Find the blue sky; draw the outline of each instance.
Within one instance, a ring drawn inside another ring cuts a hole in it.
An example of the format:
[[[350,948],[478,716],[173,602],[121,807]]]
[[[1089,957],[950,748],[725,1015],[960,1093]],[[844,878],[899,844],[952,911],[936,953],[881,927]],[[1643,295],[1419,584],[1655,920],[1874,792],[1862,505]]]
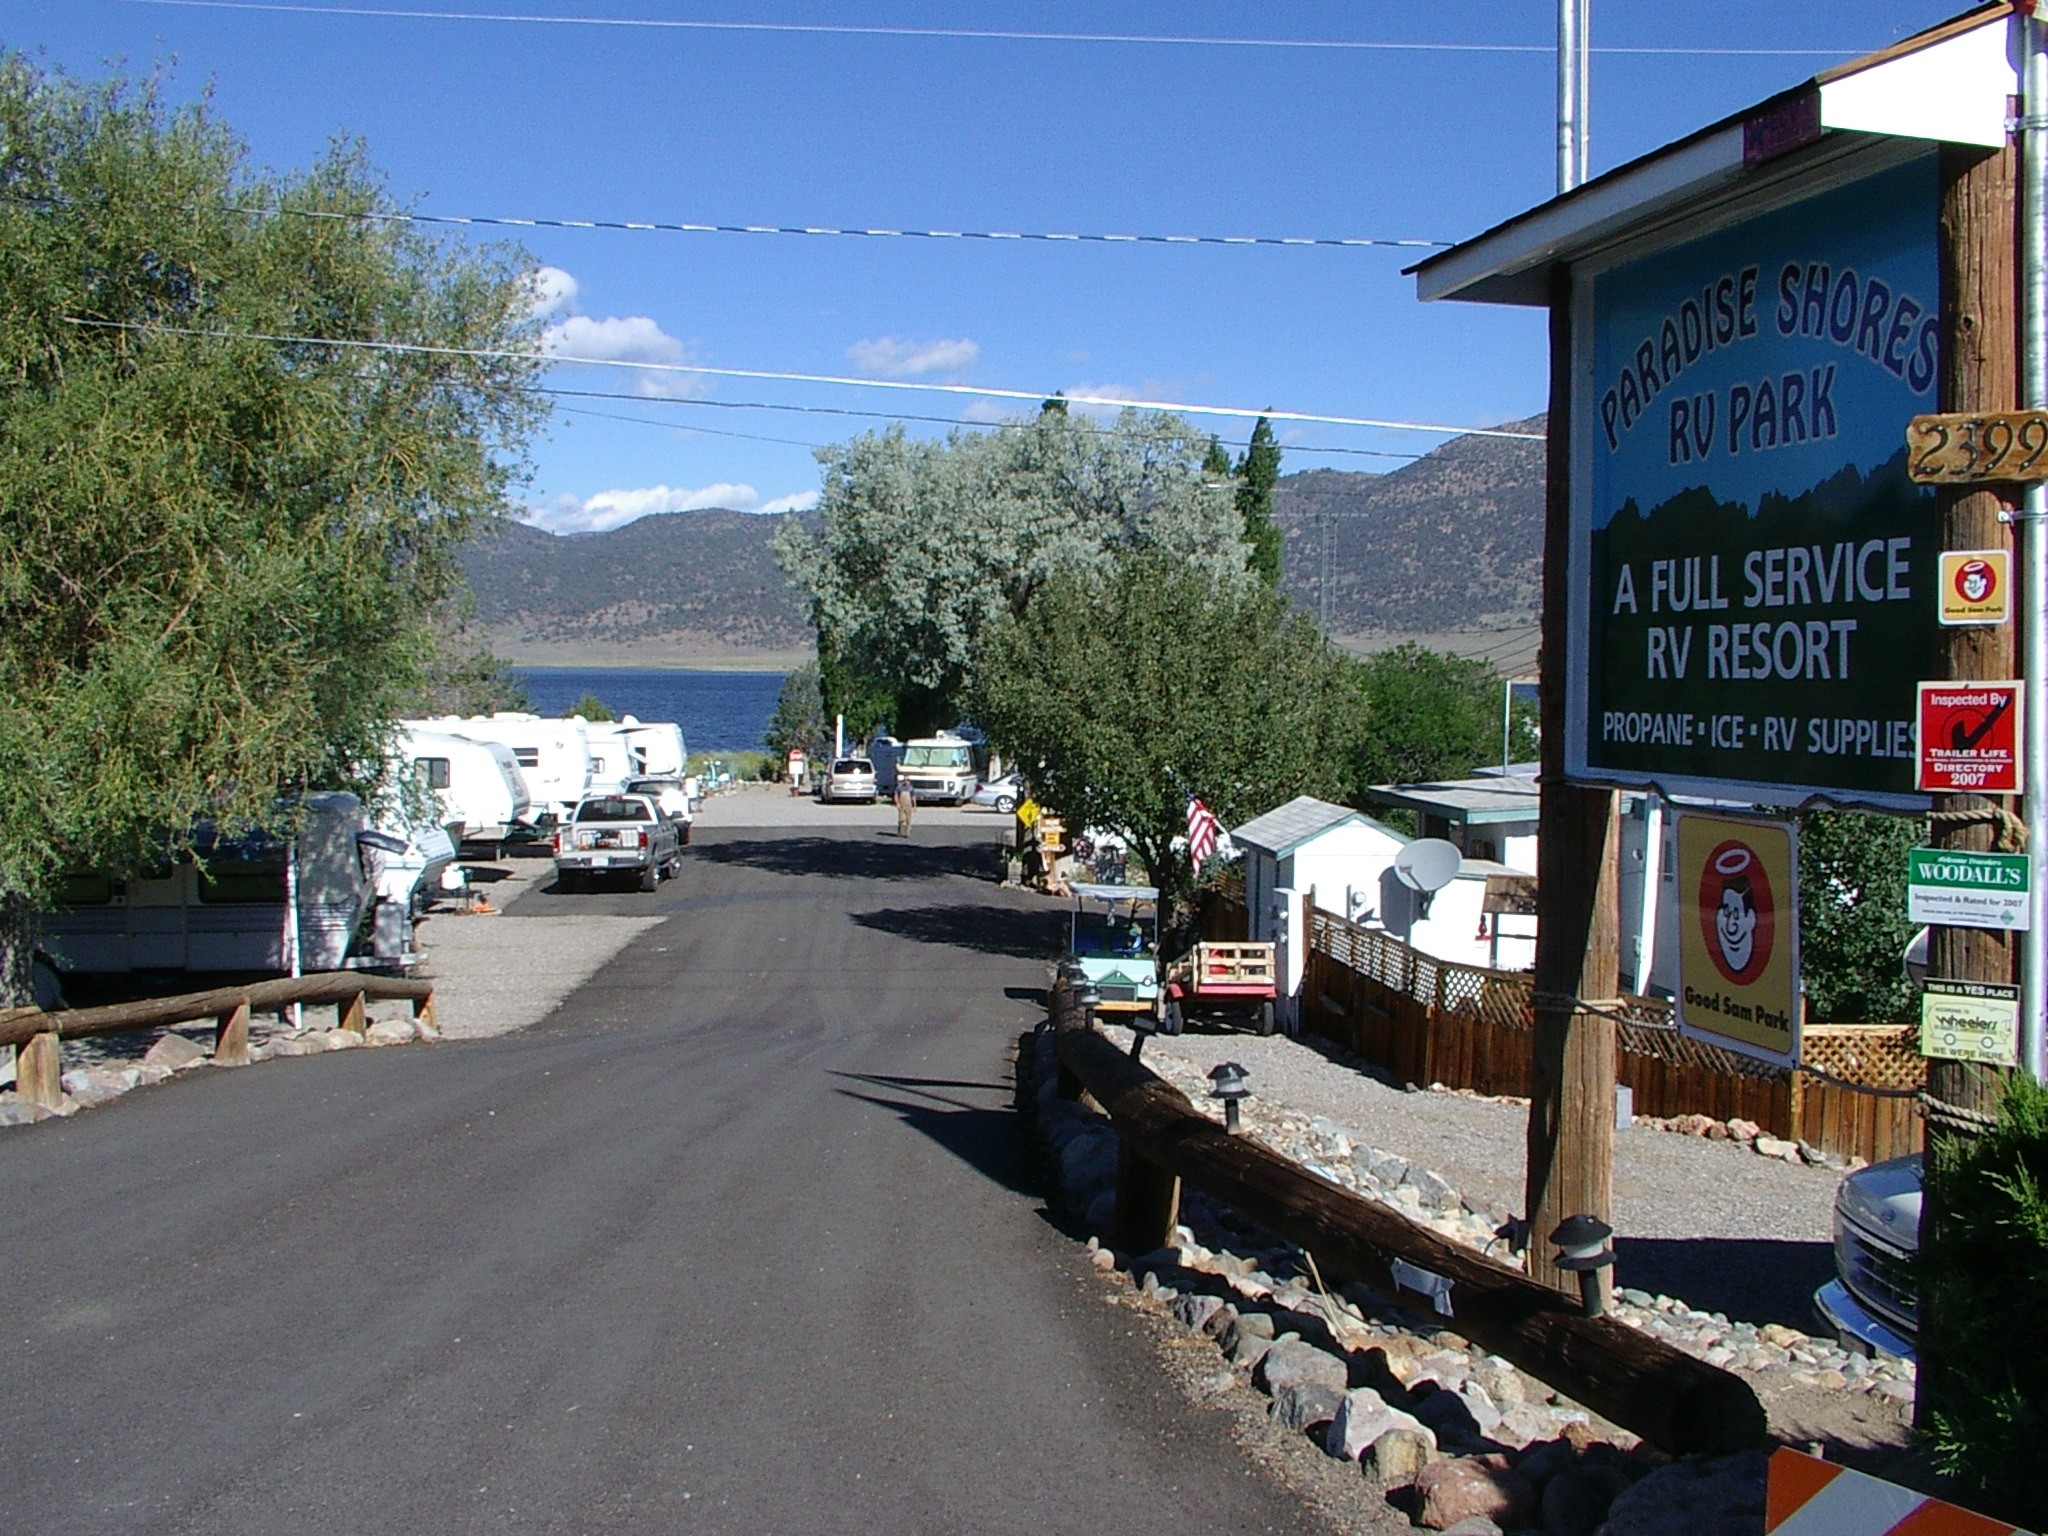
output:
[[[0,0],[0,41],[85,77],[172,61],[174,95],[206,89],[260,164],[303,166],[336,134],[362,135],[398,197],[449,214],[984,230],[1459,239],[1542,199],[1554,186],[1554,61],[1549,54],[1296,49],[548,25],[210,9],[109,0]],[[564,351],[724,367],[1105,394],[1461,425],[1491,424],[1543,408],[1543,322],[1534,312],[1416,303],[1401,250],[1134,246],[533,230],[519,236],[549,276]],[[759,511],[804,503],[819,483],[809,448],[882,423],[815,412],[728,408],[757,404],[979,419],[1014,408],[955,396],[578,368],[555,369],[553,384],[634,398],[562,399],[523,496],[535,521],[563,531],[615,525],[637,514],[715,504]],[[370,0],[380,9],[1398,42],[1550,44],[1550,6],[1113,4],[761,0]],[[1597,54],[1591,80],[1596,173],[1815,72],[1828,56]],[[1886,0],[1860,6],[1733,0],[1706,8],[1594,3],[1595,47],[1869,50],[1943,18],[1953,4]],[[1426,451],[1436,436],[1313,425],[1287,431],[1287,468],[1389,468],[1401,461],[1315,450]],[[1197,418],[1239,444],[1249,423]]]

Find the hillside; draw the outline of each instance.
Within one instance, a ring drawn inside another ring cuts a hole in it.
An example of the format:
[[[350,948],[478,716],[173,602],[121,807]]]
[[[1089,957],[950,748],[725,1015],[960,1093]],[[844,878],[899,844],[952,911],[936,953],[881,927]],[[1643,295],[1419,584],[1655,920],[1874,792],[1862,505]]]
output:
[[[464,556],[482,626],[493,649],[516,662],[566,664],[787,663],[809,651],[812,640],[802,597],[788,586],[768,547],[781,518],[712,510],[650,516],[607,533],[559,536],[519,524],[506,524]],[[1458,634],[1521,628],[1535,622],[1541,548],[1544,444],[1462,436],[1392,473],[1374,474],[1319,469],[1283,476],[1275,490],[1276,516],[1285,533],[1284,587],[1309,613],[1319,612],[1321,519],[1328,517],[1332,548],[1333,632],[1356,644],[1414,635],[1453,645]],[[1540,432],[1541,417],[1511,426]]]
[[[789,587],[768,546],[781,517],[709,510],[652,515],[606,533],[559,536],[519,524],[506,524],[465,553],[464,564],[477,600],[479,619],[495,651],[516,661],[644,663],[785,658],[808,651],[812,640],[801,596]]]
[[[1543,516],[1544,446],[1541,442],[1461,436],[1401,469],[1380,475],[1319,469],[1283,476],[1275,489],[1275,514],[1285,533],[1284,589],[1311,613],[1319,612],[1320,519],[1328,516],[1332,551],[1332,630],[1339,635],[1438,635],[1453,631],[1513,628],[1533,623],[1537,615]],[[1544,417],[1504,425],[1515,430],[1542,432]]]

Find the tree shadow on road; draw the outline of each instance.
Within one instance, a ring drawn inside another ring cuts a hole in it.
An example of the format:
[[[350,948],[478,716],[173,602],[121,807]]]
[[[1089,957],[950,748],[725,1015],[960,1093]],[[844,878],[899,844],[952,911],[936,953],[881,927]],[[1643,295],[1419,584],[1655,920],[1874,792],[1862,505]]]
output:
[[[1016,1193],[1038,1194],[1016,1112],[1006,1103],[1001,1108],[976,1104],[935,1090],[945,1087],[1010,1095],[1010,1084],[976,1084],[924,1078],[836,1072],[835,1076],[874,1087],[876,1093],[845,1086],[836,1091],[850,1098],[885,1109],[990,1180]]]
[[[851,914],[852,920],[863,927],[928,944],[949,946],[991,955],[1050,961],[1058,956],[1066,942],[1067,926],[1064,914],[1051,908],[1037,911],[989,905],[939,904],[908,908],[888,908]]]
[[[1686,1239],[1616,1237],[1616,1284],[1679,1299],[1698,1312],[1720,1312],[1734,1321],[1756,1324],[1778,1323],[1807,1333],[1818,1326],[1812,1304],[1813,1292],[1833,1276],[1832,1250],[1829,1242],[1707,1237]]]
[[[879,834],[872,839],[805,836],[704,841],[693,852],[698,861],[757,869],[795,877],[817,876],[878,881],[926,880],[948,876],[990,876],[996,872],[992,843],[982,841],[960,844],[925,843]]]

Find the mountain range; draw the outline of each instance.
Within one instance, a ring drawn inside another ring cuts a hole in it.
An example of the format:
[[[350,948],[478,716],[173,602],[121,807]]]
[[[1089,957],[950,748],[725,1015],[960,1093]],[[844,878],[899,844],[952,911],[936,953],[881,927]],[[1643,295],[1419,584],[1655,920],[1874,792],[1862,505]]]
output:
[[[1541,441],[1464,435],[1385,475],[1320,469],[1282,476],[1275,489],[1275,517],[1285,533],[1283,586],[1309,613],[1321,613],[1327,547],[1330,630],[1351,644],[1374,646],[1398,639],[1525,629],[1536,618],[1543,516],[1544,445]],[[781,517],[711,510],[648,516],[609,532],[563,536],[508,521],[466,550],[464,561],[485,635],[498,654],[521,663],[788,665],[808,652],[812,637],[802,596],[787,584],[768,546]],[[1510,431],[1541,433],[1544,418],[1506,424]]]

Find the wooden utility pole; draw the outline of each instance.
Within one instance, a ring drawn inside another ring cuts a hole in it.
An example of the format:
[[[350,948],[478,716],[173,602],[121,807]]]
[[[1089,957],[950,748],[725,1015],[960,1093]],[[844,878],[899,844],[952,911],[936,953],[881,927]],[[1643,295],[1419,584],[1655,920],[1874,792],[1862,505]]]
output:
[[[1611,1221],[1617,1028],[1611,1015],[1584,1011],[1584,1002],[1612,1008],[1618,993],[1619,877],[1617,798],[1613,791],[1565,783],[1567,637],[1569,628],[1572,347],[1570,271],[1561,264],[1551,272],[1550,371],[1540,671],[1541,740],[1535,1024],[1526,1181],[1530,1276],[1576,1297],[1578,1276],[1556,1269],[1550,1234],[1566,1216],[1583,1213]]]
[[[2018,405],[2017,152],[1945,145],[1940,152],[1940,249],[1943,363],[1938,408],[1945,413],[2013,410]],[[2018,936],[1981,928],[1935,927],[1930,931],[1929,974],[1946,979],[2007,983],[2017,980]],[[1942,550],[2012,549],[2012,525],[2000,519],[2018,506],[2009,486],[1981,486],[1939,489]],[[1929,1137],[1970,1132],[1969,1115],[1996,1111],[2004,1072],[1988,1065],[1934,1058],[1928,1062],[1928,1095],[1936,1107],[1928,1122]],[[1951,680],[2004,680],[2016,676],[2016,624],[2028,621],[2019,603],[2014,602],[2015,624],[1943,628],[1936,676]],[[1997,808],[2018,812],[2007,796],[1937,795],[1931,839],[1935,846],[1982,851],[2017,847],[2011,819],[1997,817]],[[1923,1344],[1916,1416],[1923,1418],[1945,1393],[1938,1343],[1941,1297],[1931,1292],[1922,1296]],[[1937,1194],[1930,1190],[1922,1224],[1930,1230],[1940,1219]],[[1943,1117],[1943,1104],[1965,1113]]]

